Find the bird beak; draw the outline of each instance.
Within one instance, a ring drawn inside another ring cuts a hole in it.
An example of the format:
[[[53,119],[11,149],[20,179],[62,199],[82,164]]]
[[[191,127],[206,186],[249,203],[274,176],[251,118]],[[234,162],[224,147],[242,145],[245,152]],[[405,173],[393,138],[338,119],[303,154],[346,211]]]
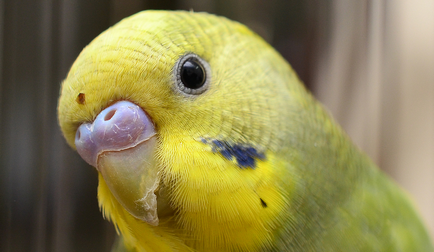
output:
[[[78,152],[84,160],[95,167],[101,174],[108,187],[119,203],[133,216],[144,221],[153,226],[157,226],[159,222],[157,211],[157,197],[155,193],[160,183],[160,179],[155,159],[155,152],[157,140],[154,126],[151,120],[139,106],[127,101],[120,101],[108,107],[101,112],[92,123],[82,124],[77,130],[75,142]]]

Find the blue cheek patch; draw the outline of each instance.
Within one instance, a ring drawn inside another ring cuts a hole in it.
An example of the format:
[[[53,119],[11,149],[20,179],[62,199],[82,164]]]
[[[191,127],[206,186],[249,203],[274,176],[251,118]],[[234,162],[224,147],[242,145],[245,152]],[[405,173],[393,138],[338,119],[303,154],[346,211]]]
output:
[[[249,168],[256,169],[256,159],[264,160],[266,158],[264,153],[258,151],[258,150],[251,146],[244,144],[230,143],[226,141],[211,139],[206,139],[202,138],[201,140],[202,142],[211,146],[214,153],[219,153],[225,158],[229,160],[235,160],[237,164],[240,168]]]

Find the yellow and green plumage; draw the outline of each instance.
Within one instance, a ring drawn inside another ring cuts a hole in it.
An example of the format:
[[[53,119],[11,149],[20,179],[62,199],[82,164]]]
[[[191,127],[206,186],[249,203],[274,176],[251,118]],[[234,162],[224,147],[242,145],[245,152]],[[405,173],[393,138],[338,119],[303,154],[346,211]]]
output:
[[[105,217],[112,221],[125,242],[119,246],[131,251],[433,251],[430,239],[418,216],[404,192],[377,169],[373,162],[358,149],[315,99],[308,93],[295,73],[284,59],[262,39],[241,24],[209,14],[178,11],[145,11],[125,19],[100,35],[84,49],[72,67],[62,87],[58,110],[60,126],[69,144],[74,147],[74,137],[79,124],[93,121],[102,110],[116,101],[127,100],[139,105],[153,121],[157,134],[155,169],[159,171],[159,225],[153,226],[132,216],[113,196],[103,177],[99,175],[98,201]],[[177,62],[183,55],[194,53],[210,64],[210,82],[206,91],[196,95],[185,95],[176,88],[174,73]],[[85,102],[77,102],[78,94],[85,94]]]

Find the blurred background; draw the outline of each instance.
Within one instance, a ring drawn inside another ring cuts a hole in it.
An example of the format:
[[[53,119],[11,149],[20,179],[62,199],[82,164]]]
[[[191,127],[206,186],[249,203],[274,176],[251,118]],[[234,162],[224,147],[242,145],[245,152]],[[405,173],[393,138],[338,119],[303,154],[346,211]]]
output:
[[[103,219],[99,211],[96,197],[97,173],[67,146],[59,130],[56,117],[56,108],[60,85],[72,63],[83,47],[101,32],[123,18],[144,9],[181,9],[216,13],[244,23],[265,38],[290,62],[306,85],[346,130],[360,147],[386,172],[411,194],[432,234],[434,231],[434,0],[404,1],[355,1],[337,0],[325,1],[303,0],[154,0],[0,0],[0,251],[109,251],[115,234],[113,226]]]

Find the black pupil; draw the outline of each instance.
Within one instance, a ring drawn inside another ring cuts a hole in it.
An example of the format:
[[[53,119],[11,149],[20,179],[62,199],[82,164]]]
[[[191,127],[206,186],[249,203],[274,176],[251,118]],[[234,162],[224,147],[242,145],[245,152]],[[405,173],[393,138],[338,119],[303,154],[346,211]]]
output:
[[[181,80],[185,87],[192,89],[197,89],[203,86],[205,82],[205,75],[204,70],[200,64],[195,60],[191,59],[187,59],[184,63],[181,69]]]

